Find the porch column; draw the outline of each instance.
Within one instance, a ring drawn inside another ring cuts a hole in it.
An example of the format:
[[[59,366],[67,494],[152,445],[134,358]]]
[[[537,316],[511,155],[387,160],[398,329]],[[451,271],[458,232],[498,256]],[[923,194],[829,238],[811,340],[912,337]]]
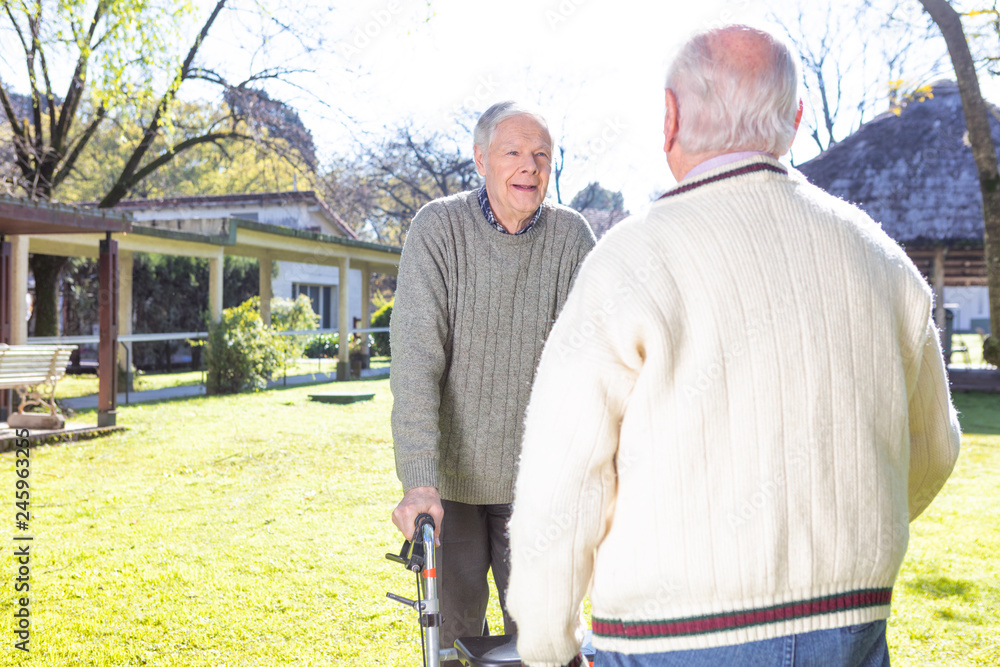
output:
[[[17,235],[12,237],[11,246],[11,258],[12,278],[11,282],[10,337],[10,345],[22,345],[27,343],[27,321],[28,313],[26,301],[28,277],[29,238],[25,235]]]
[[[371,325],[371,291],[370,286],[372,274],[369,264],[365,263],[361,268],[361,326],[358,328],[369,328]],[[369,333],[363,333],[361,340],[361,349],[362,353],[365,357],[369,357]]]
[[[348,380],[350,375],[349,356],[349,345],[351,324],[349,310],[349,273],[350,263],[349,258],[345,257],[339,260],[338,311],[339,349],[337,371],[337,380]]]
[[[99,375],[98,408],[98,427],[115,426],[117,411],[117,367],[119,287],[118,282],[118,242],[111,239],[111,234],[107,232],[105,240],[101,241],[98,265],[99,285],[99,346],[98,353]]]
[[[213,322],[217,323],[221,321],[223,306],[223,252],[220,250],[217,256],[209,258],[209,308],[210,316]]]
[[[945,272],[944,262],[946,253],[946,249],[942,247],[936,247],[933,260],[932,277],[935,304],[934,307],[934,318],[936,326],[941,333],[943,348],[946,342],[950,349],[950,342],[943,341],[944,332],[946,324],[945,317],[945,299],[944,294]]]
[[[123,250],[118,252],[118,282],[119,288],[118,311],[118,334],[123,335],[133,334],[132,318],[133,314],[133,278],[134,256],[132,251]],[[119,358],[119,367],[123,370],[127,386],[130,391],[134,388],[131,367],[134,363],[132,342],[127,342],[122,344],[128,352]]]
[[[260,311],[261,318],[264,325],[271,325],[271,315],[270,302],[273,296],[272,285],[272,259],[262,257],[259,261],[259,281]]]

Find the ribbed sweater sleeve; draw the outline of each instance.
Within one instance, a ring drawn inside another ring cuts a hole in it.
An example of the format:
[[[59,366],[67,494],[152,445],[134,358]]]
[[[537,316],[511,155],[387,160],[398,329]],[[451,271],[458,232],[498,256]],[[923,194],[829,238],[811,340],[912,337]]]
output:
[[[415,216],[405,241],[398,272],[396,297],[390,325],[390,340],[406,343],[393,346],[392,371],[389,383],[394,396],[392,423],[397,472],[405,491],[422,486],[439,487],[438,466],[440,430],[438,416],[441,397],[441,381],[446,368],[446,349],[448,334],[448,297],[446,279],[447,237],[440,233],[442,222],[432,208],[425,207]]]
[[[932,319],[927,323],[915,388],[909,401],[910,459],[909,484],[909,509],[911,521],[922,513],[944,485],[954,466],[959,453],[960,441],[960,429],[957,416],[950,397],[942,350],[939,341],[936,327]]]
[[[532,443],[546,443],[524,450],[515,493],[517,508],[509,528],[518,541],[512,545],[512,580],[507,600],[509,610],[519,621],[518,630],[522,661],[533,666],[555,667],[568,663],[579,649],[582,638],[581,606],[592,572],[594,551],[608,528],[607,520],[614,501],[616,480],[615,461],[620,423],[642,359],[643,342],[639,330],[627,331],[616,325],[623,320],[635,321],[622,313],[621,295],[609,288],[616,283],[615,272],[585,262],[579,281],[546,343],[537,376],[544,379],[544,390],[533,392],[525,426]],[[573,388],[569,391],[546,391],[552,387]]]

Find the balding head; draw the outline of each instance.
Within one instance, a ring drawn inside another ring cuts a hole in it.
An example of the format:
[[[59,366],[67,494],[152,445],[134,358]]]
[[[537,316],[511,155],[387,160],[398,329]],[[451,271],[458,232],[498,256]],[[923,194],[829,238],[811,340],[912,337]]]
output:
[[[798,98],[798,66],[789,49],[769,33],[743,26],[730,26],[696,35],[684,45],[670,67],[666,86],[675,96],[678,110],[677,141],[683,151],[689,154],[721,153],[745,150],[757,150],[780,156],[788,150],[795,133]]]

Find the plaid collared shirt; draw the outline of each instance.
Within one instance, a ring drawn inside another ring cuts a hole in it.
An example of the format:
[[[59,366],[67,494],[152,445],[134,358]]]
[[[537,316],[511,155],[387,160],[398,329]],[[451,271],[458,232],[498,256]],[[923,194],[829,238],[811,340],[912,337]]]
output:
[[[493,228],[502,233],[506,234],[510,234],[497,220],[492,210],[485,185],[480,188],[478,195],[478,200],[485,218]],[[522,229],[512,234],[519,235],[527,232],[536,224],[541,214],[542,208],[540,205],[529,223]]]

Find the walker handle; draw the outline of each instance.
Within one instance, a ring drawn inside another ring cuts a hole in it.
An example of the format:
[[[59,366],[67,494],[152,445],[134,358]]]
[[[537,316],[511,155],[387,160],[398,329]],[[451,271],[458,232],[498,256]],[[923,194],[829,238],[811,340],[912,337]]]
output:
[[[426,556],[426,536],[424,532],[424,526],[429,527],[431,544],[433,549],[433,533],[435,524],[432,516],[427,513],[421,513],[415,518],[413,538],[404,542],[400,551],[399,555],[389,553],[385,555],[387,559],[402,564],[405,568],[415,572],[420,572],[424,568]]]
[[[414,522],[414,526],[413,541],[421,539],[422,529],[424,525],[429,525],[432,530],[436,529],[433,517],[427,513],[419,513]]]

